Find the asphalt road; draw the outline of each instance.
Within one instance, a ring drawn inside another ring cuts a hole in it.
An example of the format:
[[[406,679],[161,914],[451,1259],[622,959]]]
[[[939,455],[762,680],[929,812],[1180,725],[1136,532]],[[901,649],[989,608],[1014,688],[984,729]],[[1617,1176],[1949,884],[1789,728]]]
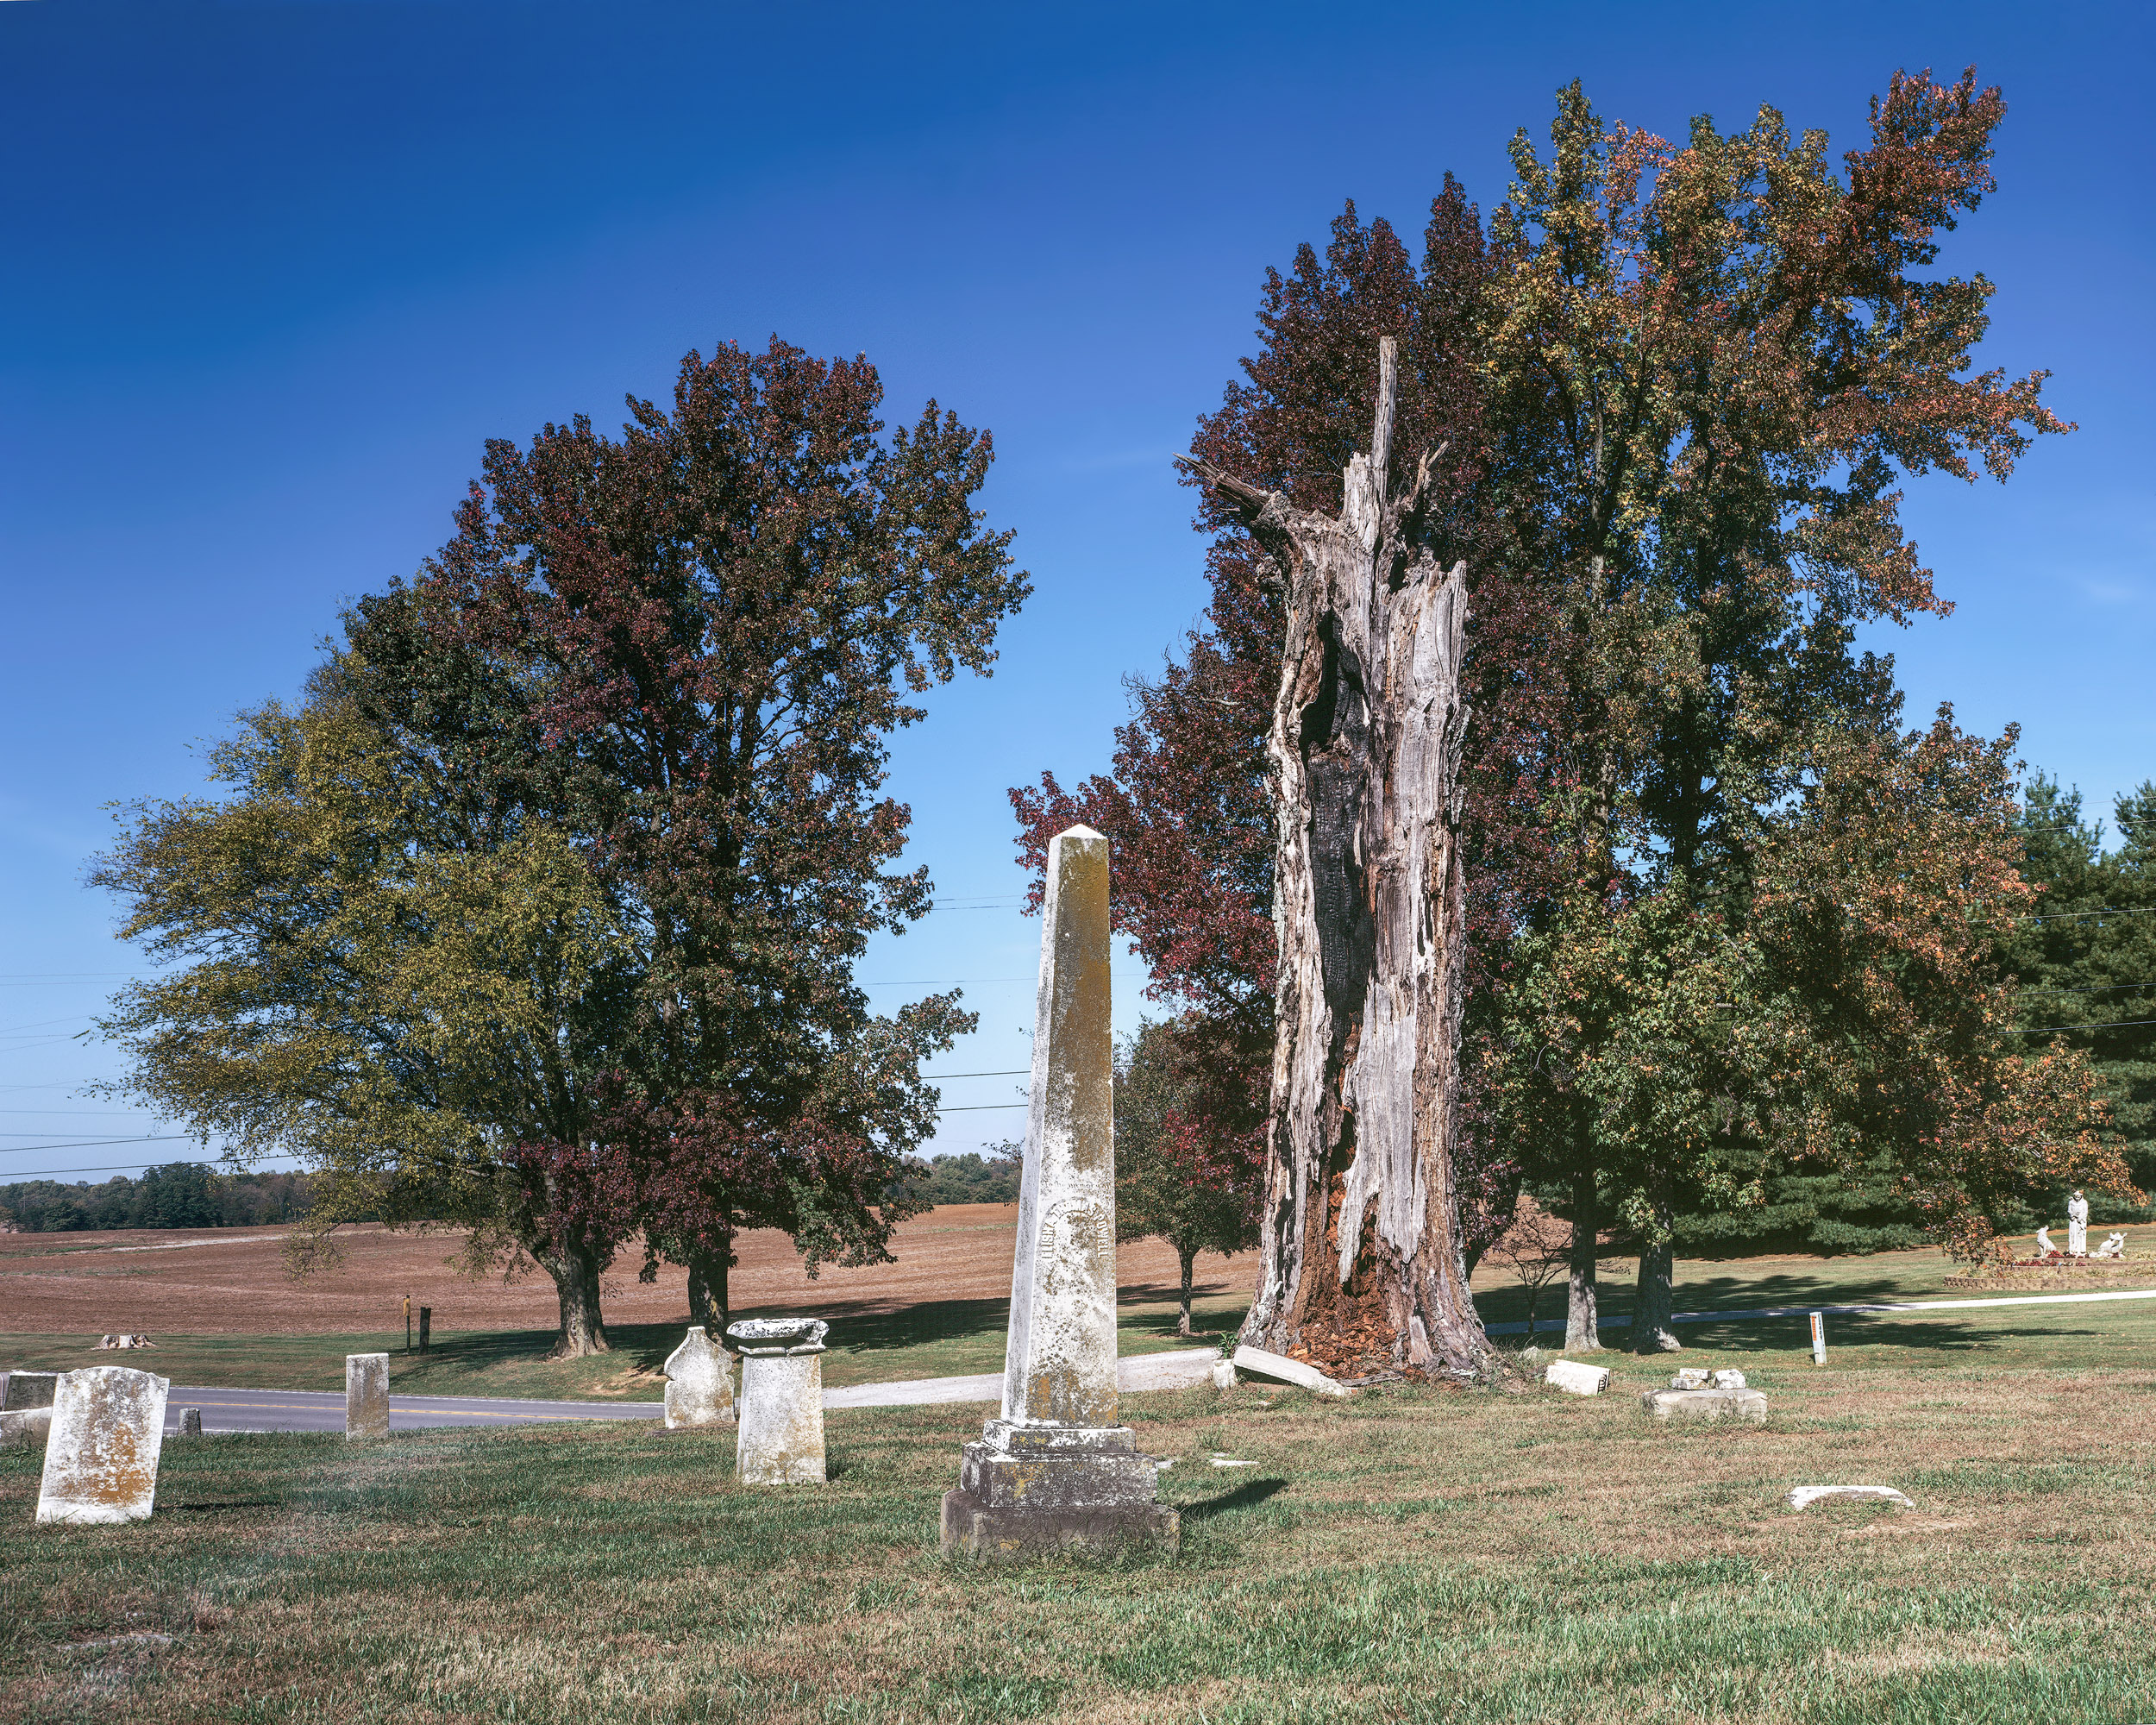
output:
[[[205,1433],[241,1431],[343,1432],[348,1406],[343,1394],[174,1385],[167,1396],[166,1433],[176,1432],[181,1408],[200,1408]],[[391,1398],[392,1430],[412,1430],[429,1427],[517,1425],[541,1421],[583,1419],[655,1421],[662,1416],[663,1404],[537,1401],[392,1395]]]
[[[177,1431],[179,1408],[200,1408],[204,1433],[241,1431],[343,1432],[348,1408],[343,1394],[174,1385],[168,1391],[166,1431]],[[561,1420],[659,1420],[664,1404],[542,1401],[401,1395],[392,1389],[391,1429],[511,1425]],[[826,1408],[996,1401],[1002,1392],[1000,1373],[858,1385],[825,1389]],[[1126,1358],[1119,1363],[1119,1385],[1124,1391],[1182,1387],[1204,1382],[1218,1354],[1210,1347]]]

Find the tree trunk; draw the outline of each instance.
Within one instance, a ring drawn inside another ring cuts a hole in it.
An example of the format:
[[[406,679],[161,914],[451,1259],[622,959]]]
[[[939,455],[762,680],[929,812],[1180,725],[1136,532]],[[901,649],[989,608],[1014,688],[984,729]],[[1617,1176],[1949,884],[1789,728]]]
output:
[[[1572,1183],[1573,1232],[1569,1257],[1570,1275],[1564,1352],[1569,1352],[1599,1351],[1597,1262],[1599,1248],[1599,1215],[1596,1184],[1592,1172],[1575,1176]]]
[[[728,1253],[693,1251],[688,1255],[688,1293],[691,1322],[705,1327],[713,1339],[724,1345],[724,1330],[730,1320],[728,1285]]]
[[[1275,1047],[1259,1287],[1242,1333],[1245,1342],[1340,1368],[1376,1358],[1468,1379],[1486,1377],[1495,1364],[1467,1285],[1454,1167],[1464,931],[1458,765],[1467,714],[1459,683],[1466,608],[1463,564],[1445,572],[1418,540],[1436,451],[1423,455],[1407,498],[1388,505],[1387,485],[1396,386],[1395,343],[1382,341],[1372,451],[1349,461],[1338,519],[1305,511],[1203,463],[1193,468],[1241,514],[1286,574],[1287,640],[1268,750],[1276,830],[1275,916],[1278,943]]]
[[[1181,1270],[1180,1314],[1178,1333],[1186,1338],[1192,1334],[1192,1303],[1195,1247],[1179,1249]]]
[[[1659,1182],[1651,1195],[1655,1239],[1643,1244],[1639,1259],[1633,1328],[1633,1351],[1640,1354],[1681,1351],[1682,1344],[1674,1335],[1670,1319],[1673,1309],[1674,1251],[1671,1206],[1665,1180]]]
[[[610,1352],[602,1319],[599,1280],[602,1265],[596,1253],[570,1248],[538,1255],[539,1261],[556,1283],[561,1327],[552,1358],[575,1358]]]

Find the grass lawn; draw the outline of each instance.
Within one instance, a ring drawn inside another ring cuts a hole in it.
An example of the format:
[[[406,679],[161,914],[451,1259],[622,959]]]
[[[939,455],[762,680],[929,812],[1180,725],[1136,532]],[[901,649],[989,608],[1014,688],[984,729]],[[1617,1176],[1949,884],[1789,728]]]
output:
[[[729,1476],[730,1440],[612,1425],[407,1434],[367,1448],[318,1436],[232,1437],[167,1447],[156,1518],[122,1529],[34,1528],[34,1465],[0,1455],[0,1718],[48,1720],[989,1721],[1491,1721],[2123,1722],[2156,1717],[2156,1314],[2131,1302],[1842,1326],[1825,1370],[1811,1367],[1797,1325],[1696,1327],[1687,1362],[1741,1364],[1772,1401],[1764,1428],[1663,1428],[1645,1421],[1635,1397],[1670,1364],[1611,1355],[1618,1393],[1599,1399],[1401,1389],[1323,1405],[1291,1392],[1134,1396],[1124,1406],[1186,1516],[1182,1556],[979,1571],[937,1554],[936,1508],[980,1410],[943,1407],[833,1414],[828,1487],[744,1491]],[[1781,1508],[1789,1485],[1894,1484],[1917,1509]],[[1258,1464],[1215,1471],[1215,1451]]]

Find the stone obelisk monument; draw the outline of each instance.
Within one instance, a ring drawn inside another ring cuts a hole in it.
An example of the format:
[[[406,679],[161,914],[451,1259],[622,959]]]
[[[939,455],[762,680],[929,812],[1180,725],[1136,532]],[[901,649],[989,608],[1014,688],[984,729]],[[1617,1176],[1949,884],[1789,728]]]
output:
[[[1029,1115],[1000,1417],[986,1421],[982,1440],[965,1446],[961,1485],[943,1499],[943,1548],[982,1558],[1012,1557],[1044,1547],[1178,1540],[1178,1512],[1157,1502],[1154,1459],[1137,1452],[1131,1430],[1117,1423],[1116,1234],[1110,980],[1109,844],[1102,835],[1080,825],[1056,836],[1050,846]]]

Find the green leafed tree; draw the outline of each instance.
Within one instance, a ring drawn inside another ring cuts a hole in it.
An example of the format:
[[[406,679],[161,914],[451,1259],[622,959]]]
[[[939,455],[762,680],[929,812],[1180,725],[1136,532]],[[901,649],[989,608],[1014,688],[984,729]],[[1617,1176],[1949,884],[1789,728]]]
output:
[[[2023,874],[2039,891],[2028,916],[2015,924],[2001,944],[2001,959],[2017,981],[2015,1022],[2031,1051],[2079,1050],[2092,1064],[2111,1113],[2107,1133],[2144,1189],[2156,1183],[2156,783],[2147,781],[2115,800],[2114,813],[2120,842],[2107,849],[2102,823],[2084,819],[2080,794],[2040,774],[2028,786],[2017,833],[2024,850]],[[2063,1189],[2042,1194],[2054,1213]]]
[[[1173,1019],[1148,1022],[1117,1051],[1114,1107],[1117,1186],[1117,1230],[1119,1241],[1159,1237],[1177,1253],[1180,1275],[1180,1333],[1191,1335],[1194,1262],[1201,1251],[1232,1255],[1258,1244],[1257,1192],[1244,1175],[1240,1147],[1207,1143],[1219,1130],[1207,1092],[1209,1058],[1204,1026]]]
[[[121,993],[99,1024],[132,1062],[120,1088],[245,1160],[296,1154],[318,1171],[305,1241],[361,1213],[396,1224],[431,1218],[464,1224],[473,1264],[525,1258],[542,1267],[557,1285],[563,1352],[605,1348],[598,1281],[627,1229],[628,1208],[592,1138],[592,1081],[620,1013],[622,979],[631,950],[613,904],[568,835],[530,809],[454,782],[439,754],[370,722],[353,693],[373,669],[346,653],[327,665],[298,710],[272,704],[248,715],[210,757],[217,797],[141,803],[122,812],[121,837],[91,876],[125,905],[122,933],[166,969]]]

